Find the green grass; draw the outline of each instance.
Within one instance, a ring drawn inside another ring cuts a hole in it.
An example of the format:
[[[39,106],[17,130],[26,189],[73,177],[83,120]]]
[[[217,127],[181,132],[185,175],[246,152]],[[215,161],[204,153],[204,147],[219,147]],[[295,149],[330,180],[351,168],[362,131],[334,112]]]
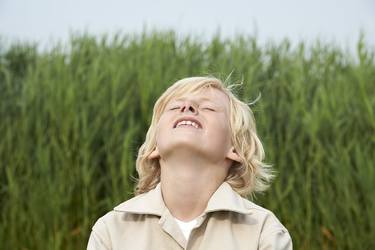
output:
[[[142,144],[151,119],[153,104],[166,87],[178,79],[189,76],[211,74],[223,79],[233,70],[231,81],[236,82],[243,80],[244,84],[237,94],[248,101],[254,100],[260,92],[263,98],[253,106],[259,135],[264,144],[268,162],[273,164],[278,173],[277,179],[265,194],[257,196],[255,202],[274,211],[290,232],[296,249],[375,249],[375,68],[374,51],[360,39],[355,57],[333,45],[318,42],[311,46],[301,43],[293,48],[287,41],[262,45],[253,37],[239,36],[228,41],[216,35],[208,44],[193,37],[178,38],[174,32],[149,32],[137,35],[118,35],[98,38],[88,35],[73,36],[67,47],[57,45],[48,52],[37,51],[36,46],[25,43],[0,46],[0,249],[85,249],[92,224],[96,219],[119,203],[131,197],[136,173],[134,168],[138,147]]]

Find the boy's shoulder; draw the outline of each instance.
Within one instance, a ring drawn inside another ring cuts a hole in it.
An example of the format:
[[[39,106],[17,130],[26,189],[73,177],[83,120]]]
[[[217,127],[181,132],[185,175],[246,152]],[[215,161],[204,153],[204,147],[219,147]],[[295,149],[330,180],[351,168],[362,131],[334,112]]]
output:
[[[277,216],[270,210],[255,203],[245,198],[241,197],[245,207],[249,210],[249,214],[245,216],[250,220],[251,220],[255,219],[261,226],[262,224],[262,231],[266,233],[281,232],[289,233],[285,226],[281,223]]]

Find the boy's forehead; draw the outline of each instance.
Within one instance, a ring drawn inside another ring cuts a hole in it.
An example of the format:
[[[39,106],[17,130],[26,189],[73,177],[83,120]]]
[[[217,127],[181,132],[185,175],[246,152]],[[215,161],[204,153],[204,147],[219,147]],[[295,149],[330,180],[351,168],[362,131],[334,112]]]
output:
[[[193,91],[182,93],[177,94],[174,96],[172,96],[166,104],[167,105],[176,102],[180,101],[184,101],[187,99],[195,101],[199,103],[202,102],[208,102],[212,103],[215,107],[224,109],[228,113],[230,109],[229,98],[226,93],[219,89],[210,87],[212,88],[204,88]]]

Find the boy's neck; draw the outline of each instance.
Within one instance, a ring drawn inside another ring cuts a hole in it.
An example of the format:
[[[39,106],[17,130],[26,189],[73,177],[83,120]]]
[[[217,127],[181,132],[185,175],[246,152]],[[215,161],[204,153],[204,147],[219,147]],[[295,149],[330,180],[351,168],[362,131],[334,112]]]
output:
[[[189,221],[197,217],[203,213],[207,206],[207,204],[212,195],[223,182],[227,175],[226,162],[215,164],[196,161],[197,158],[191,157],[195,160],[176,161],[170,160],[166,161],[160,160],[161,170],[161,188],[164,201],[165,204],[173,216],[182,221]]]

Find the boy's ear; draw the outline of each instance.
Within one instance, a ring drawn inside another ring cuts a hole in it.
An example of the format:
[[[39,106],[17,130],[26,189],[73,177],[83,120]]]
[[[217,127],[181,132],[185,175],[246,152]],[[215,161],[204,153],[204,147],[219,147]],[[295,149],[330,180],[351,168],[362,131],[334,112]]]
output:
[[[152,159],[161,157],[160,156],[160,155],[157,147],[155,147],[153,151],[152,150],[151,154],[148,155],[147,159],[151,160]]]
[[[242,161],[240,157],[233,146],[232,146],[228,152],[226,156],[228,158],[234,161],[240,162],[241,163]]]

